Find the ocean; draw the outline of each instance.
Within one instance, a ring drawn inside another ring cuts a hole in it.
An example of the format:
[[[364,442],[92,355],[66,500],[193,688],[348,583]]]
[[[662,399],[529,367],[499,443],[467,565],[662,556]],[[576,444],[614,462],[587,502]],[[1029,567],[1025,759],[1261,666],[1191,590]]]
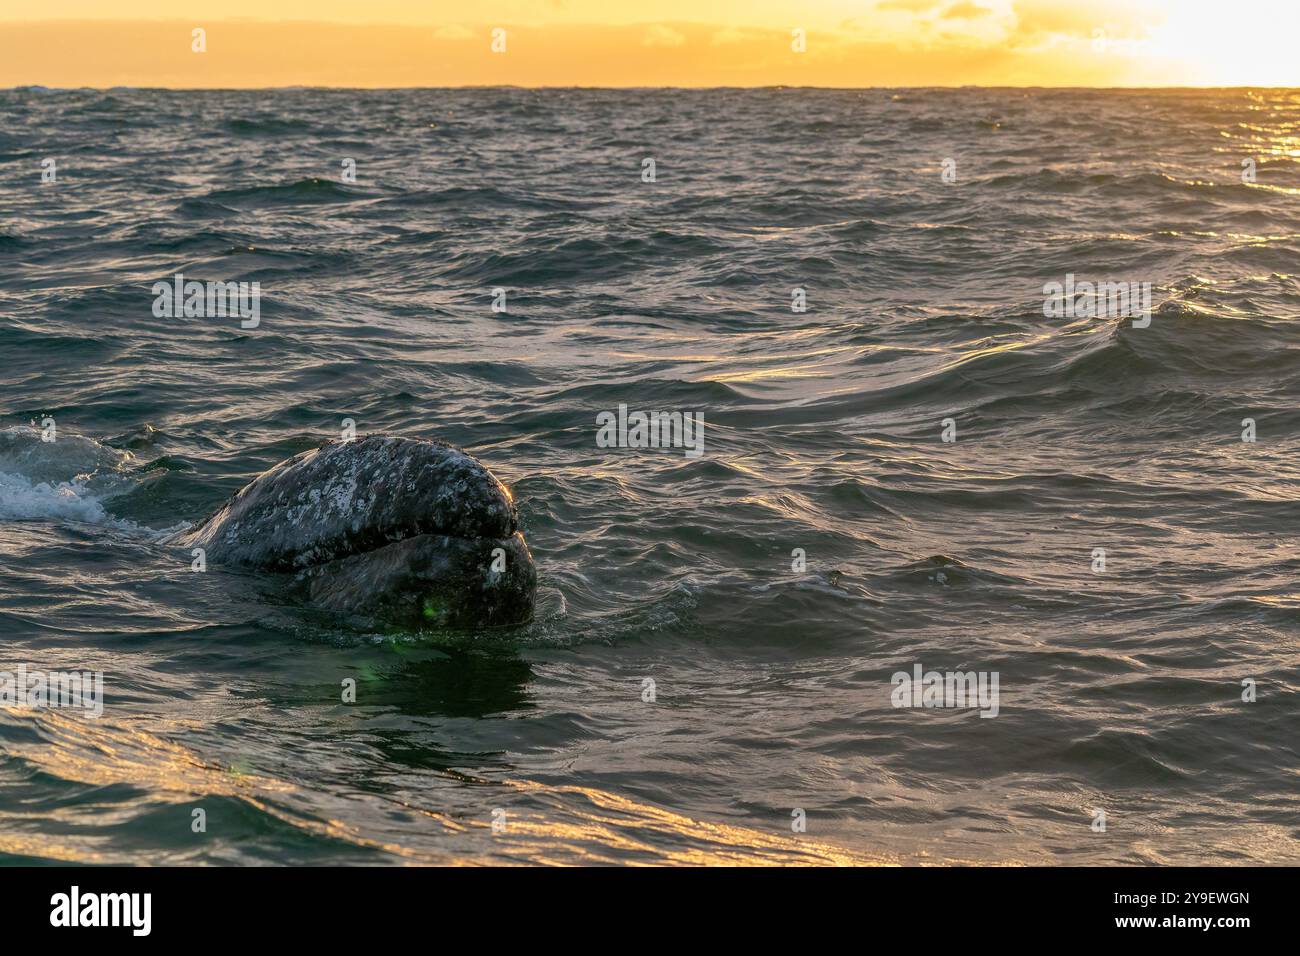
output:
[[[100,674],[102,714],[56,706],[0,707],[0,853],[7,862],[171,864],[1300,863],[1300,554],[1300,91],[1243,89],[1138,91],[939,89],[61,91],[27,88],[0,92],[0,672]],[[364,632],[281,600],[268,576],[193,563],[166,535],[195,524],[274,463],[342,435],[348,419],[357,433],[439,438],[466,448],[511,487],[540,577],[535,621],[490,631]],[[157,314],[154,288],[176,278],[258,283],[259,317]],[[701,449],[598,442],[599,420],[621,412],[697,415]],[[930,673],[978,675],[979,700],[927,695]],[[1116,310],[1100,283],[1149,296],[1149,310]]]

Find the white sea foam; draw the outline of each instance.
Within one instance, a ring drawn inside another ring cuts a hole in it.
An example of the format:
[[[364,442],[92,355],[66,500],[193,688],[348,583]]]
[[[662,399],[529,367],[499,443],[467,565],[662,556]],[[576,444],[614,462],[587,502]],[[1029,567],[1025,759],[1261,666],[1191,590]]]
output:
[[[100,524],[109,523],[110,519],[101,501],[87,490],[82,482],[33,482],[22,475],[0,472],[0,520],[55,518]]]
[[[122,472],[132,457],[130,453],[115,449],[83,436],[61,435],[53,442],[43,442],[37,429],[21,426],[0,430],[0,520],[55,519],[107,525],[128,530],[139,530],[135,523],[113,518],[105,507],[105,501],[127,490],[132,484]]]

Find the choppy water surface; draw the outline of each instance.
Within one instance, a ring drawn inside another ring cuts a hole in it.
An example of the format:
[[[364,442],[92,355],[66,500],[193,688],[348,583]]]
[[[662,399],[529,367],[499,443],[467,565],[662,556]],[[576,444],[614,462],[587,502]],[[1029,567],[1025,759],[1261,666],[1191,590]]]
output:
[[[1299,861],[1300,520],[1300,93],[1285,91],[350,91],[204,92],[19,90],[0,93],[0,618],[4,667],[103,670],[107,700],[98,721],[60,710],[0,710],[0,848],[9,860],[176,863],[1021,861],[1070,863]],[[323,622],[272,599],[258,575],[191,567],[157,532],[199,520],[262,469],[336,435],[345,417],[365,432],[439,437],[467,447],[513,487],[542,582],[536,623],[506,632],[371,636]],[[261,282],[261,324],[153,316],[152,283],[176,275]],[[998,672],[1001,713],[892,707],[891,674],[915,666]],[[702,412],[706,454],[596,447],[596,415],[618,407]],[[1154,321],[1043,316],[1043,284],[1066,277],[1152,282]],[[57,183],[41,185],[44,158],[57,159]],[[807,289],[808,312],[790,311],[793,288]],[[491,311],[495,287],[508,289],[508,313]],[[357,183],[339,180],[344,158],[356,159]],[[347,677],[358,681],[357,703],[339,701]],[[55,419],[54,444],[30,428]]]

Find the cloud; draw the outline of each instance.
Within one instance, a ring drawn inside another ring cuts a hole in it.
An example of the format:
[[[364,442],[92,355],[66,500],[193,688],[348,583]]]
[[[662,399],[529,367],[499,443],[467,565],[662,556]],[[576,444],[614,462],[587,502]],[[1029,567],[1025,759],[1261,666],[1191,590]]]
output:
[[[765,35],[761,31],[744,30],[729,26],[715,32],[710,39],[710,45],[716,46],[751,42]]]
[[[680,33],[670,27],[660,24],[654,24],[648,28],[641,44],[648,47],[680,47],[686,42],[686,38]]]
[[[1097,28],[1104,28],[1110,36],[1145,37],[1149,29],[1164,20],[1164,14],[1142,0],[1092,0],[1086,5],[1077,5],[1069,0],[1018,0],[1013,6],[1017,21],[1015,36],[1021,40],[1042,39],[1051,34],[1079,37],[1090,37]]]
[[[881,0],[876,4],[876,9],[882,11],[902,11],[918,13],[930,10],[938,5],[937,0]]]
[[[439,27],[433,34],[440,39],[456,40],[471,39],[475,36],[474,32],[464,26],[457,24],[452,24]]]
[[[942,12],[941,19],[974,19],[985,16],[991,15],[992,11],[986,8],[977,5],[967,0],[962,0]]]

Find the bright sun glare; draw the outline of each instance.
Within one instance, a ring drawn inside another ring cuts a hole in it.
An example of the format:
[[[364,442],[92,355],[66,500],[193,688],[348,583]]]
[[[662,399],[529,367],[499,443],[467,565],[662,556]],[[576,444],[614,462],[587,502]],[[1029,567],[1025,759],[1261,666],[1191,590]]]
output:
[[[1214,0],[1167,0],[1165,22],[1150,30],[1150,46],[1152,55],[1187,64],[1199,83],[1207,85],[1300,86],[1300,55],[1296,47],[1300,31],[1300,0],[1251,0],[1237,4]]]

